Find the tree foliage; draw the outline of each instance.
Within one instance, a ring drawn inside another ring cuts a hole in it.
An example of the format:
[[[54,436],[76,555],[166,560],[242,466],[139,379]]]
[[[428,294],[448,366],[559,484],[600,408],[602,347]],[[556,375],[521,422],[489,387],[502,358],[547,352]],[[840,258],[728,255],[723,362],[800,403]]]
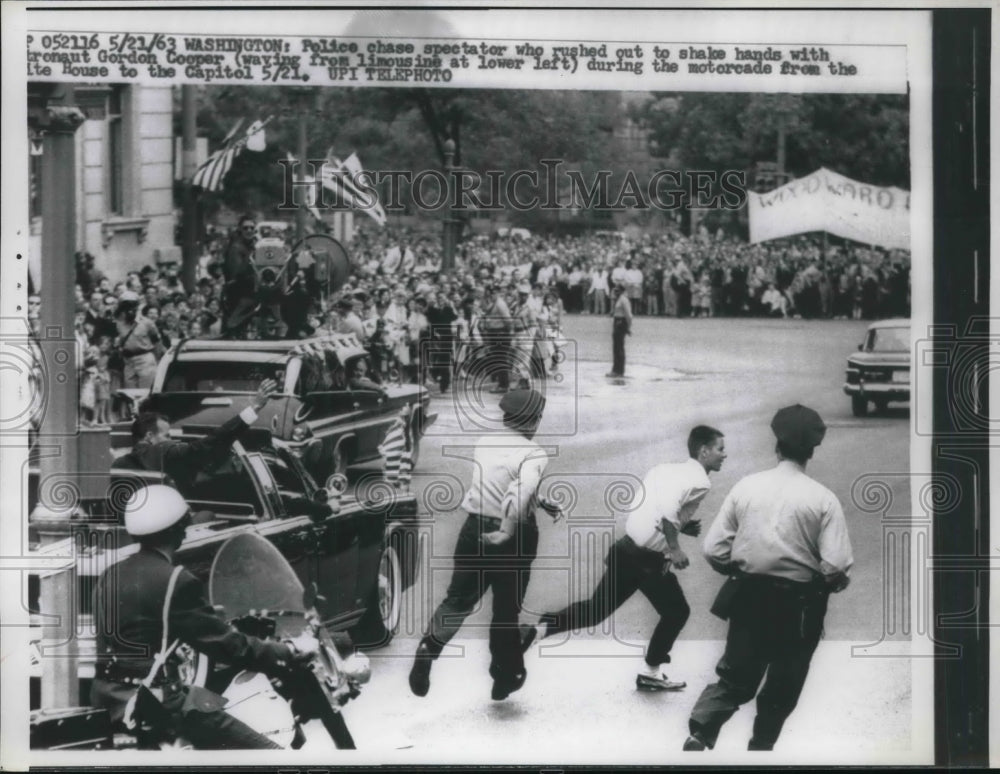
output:
[[[906,95],[887,95],[698,93],[687,94],[665,93],[634,110],[633,117],[649,131],[650,149],[657,157],[670,157],[687,169],[746,170],[761,161],[776,162],[780,128],[785,130],[786,171],[801,177],[823,166],[867,183],[909,188],[909,107]]]
[[[237,158],[221,192],[202,196],[210,204],[225,204],[233,209],[268,207],[281,200],[282,168],[276,163],[289,152],[298,158],[298,117],[306,112],[308,159],[323,159],[331,148],[341,159],[355,151],[369,170],[408,170],[441,169],[445,162],[445,141],[450,138],[456,143],[453,164],[484,173],[488,170],[538,169],[540,159],[561,159],[569,166],[587,171],[601,167],[622,170],[627,162],[612,130],[624,114],[617,92],[440,89],[389,89],[245,87],[228,85],[199,87],[197,124],[199,135],[208,137],[210,152],[218,147],[236,119],[276,116],[267,128],[267,150],[262,153],[245,153]],[[178,100],[175,130],[180,135],[180,109]]]

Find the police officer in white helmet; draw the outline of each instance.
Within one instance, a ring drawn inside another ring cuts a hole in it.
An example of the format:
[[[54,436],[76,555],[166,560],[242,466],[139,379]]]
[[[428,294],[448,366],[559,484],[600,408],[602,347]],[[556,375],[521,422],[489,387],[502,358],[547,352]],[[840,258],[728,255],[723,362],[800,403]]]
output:
[[[263,640],[243,634],[221,618],[209,604],[204,584],[182,566],[174,566],[175,555],[192,520],[187,503],[175,489],[159,484],[134,491],[125,507],[125,529],[139,544],[140,550],[105,570],[95,590],[94,610],[97,633],[97,662],[90,703],[107,709],[116,725],[132,718],[140,723],[170,726],[154,730],[173,732],[199,749],[276,748],[274,743],[224,711],[225,699],[205,689],[189,687],[181,682],[175,646],[180,641],[216,661],[277,676],[287,675],[296,662],[310,659],[318,650],[317,640],[308,634],[286,642]]]

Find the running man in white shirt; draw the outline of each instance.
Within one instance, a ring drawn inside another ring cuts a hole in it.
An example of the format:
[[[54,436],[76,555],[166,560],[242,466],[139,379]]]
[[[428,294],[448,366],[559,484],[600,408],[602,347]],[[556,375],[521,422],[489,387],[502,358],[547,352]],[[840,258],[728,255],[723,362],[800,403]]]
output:
[[[517,622],[539,541],[534,508],[540,506],[556,518],[559,512],[538,499],[537,490],[550,456],[534,439],[546,400],[537,390],[515,390],[506,394],[500,401],[506,432],[486,435],[476,445],[474,456],[477,467],[462,506],[469,514],[460,532],[454,553],[455,565],[446,597],[436,610],[419,645],[409,677],[410,690],[417,696],[426,696],[430,686],[430,671],[434,662],[490,588],[493,592],[492,616],[489,633],[491,659],[490,674],[494,681],[491,697],[500,701],[523,686],[526,678]]]
[[[636,676],[636,689],[653,691],[683,689],[687,683],[670,681],[660,666],[670,662],[670,650],[691,613],[673,569],[684,570],[690,561],[677,540],[680,533],[696,536],[700,533],[700,521],[692,518],[710,488],[708,473],[719,471],[726,456],[723,433],[714,428],[700,424],[691,430],[687,444],[690,458],[684,462],[658,465],[649,472],[643,482],[644,499],[627,520],[626,535],[613,544],[606,559],[608,569],[589,599],[578,601],[560,612],[543,614],[537,626],[522,626],[522,649],[527,650],[535,639],[594,626],[608,617],[639,590],[647,597],[660,616],[645,655],[646,668]]]

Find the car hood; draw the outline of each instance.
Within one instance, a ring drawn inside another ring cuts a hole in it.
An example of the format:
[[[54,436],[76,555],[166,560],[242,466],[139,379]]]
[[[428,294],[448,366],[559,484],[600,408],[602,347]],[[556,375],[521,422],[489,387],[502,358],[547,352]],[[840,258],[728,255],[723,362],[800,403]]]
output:
[[[909,352],[855,352],[848,356],[848,361],[859,366],[909,366],[911,359]]]

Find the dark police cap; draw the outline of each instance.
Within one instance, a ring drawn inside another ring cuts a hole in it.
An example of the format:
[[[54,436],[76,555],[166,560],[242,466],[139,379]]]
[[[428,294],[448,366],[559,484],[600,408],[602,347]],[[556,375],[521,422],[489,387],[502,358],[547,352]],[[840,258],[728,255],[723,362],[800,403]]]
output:
[[[797,404],[780,409],[771,421],[771,427],[776,437],[779,441],[797,449],[810,450],[821,443],[825,435],[826,427],[823,421],[817,412],[800,404]]]
[[[500,408],[505,416],[516,416],[524,418],[529,418],[540,416],[545,406],[546,400],[540,393],[533,389],[516,389],[505,394],[500,402]]]

